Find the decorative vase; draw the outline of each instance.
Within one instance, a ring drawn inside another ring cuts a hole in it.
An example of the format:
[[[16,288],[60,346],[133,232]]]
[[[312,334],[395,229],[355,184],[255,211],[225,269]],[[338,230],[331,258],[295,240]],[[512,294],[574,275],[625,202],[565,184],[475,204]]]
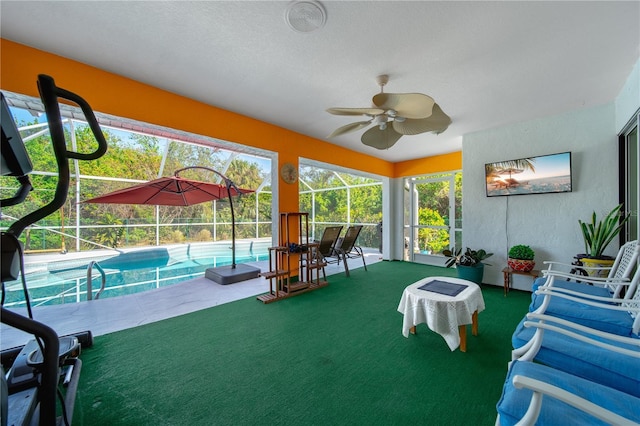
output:
[[[510,268],[515,271],[524,272],[528,272],[534,269],[535,263],[533,260],[516,259],[512,258],[508,258],[507,263]]]
[[[457,275],[458,273],[458,278],[466,280],[473,282],[477,284],[481,284],[482,282],[484,270],[484,263],[479,263],[473,266],[456,265]]]
[[[579,261],[586,267],[593,268],[600,268],[607,267],[609,268],[613,266],[615,259],[611,258],[602,258],[604,259],[582,257],[578,257]],[[599,270],[591,270],[587,269],[586,271],[589,276],[594,277],[606,278],[609,273],[609,269]]]

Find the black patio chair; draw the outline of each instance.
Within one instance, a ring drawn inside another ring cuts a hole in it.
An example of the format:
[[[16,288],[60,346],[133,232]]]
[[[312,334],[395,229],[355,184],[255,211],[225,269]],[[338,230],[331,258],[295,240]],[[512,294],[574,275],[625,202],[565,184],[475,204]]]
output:
[[[367,268],[363,252],[361,248],[355,244],[363,227],[362,225],[353,225],[348,228],[343,238],[338,240],[333,251],[332,257],[336,257],[339,263],[341,257],[345,267],[345,275],[350,276],[347,260],[360,257],[362,259],[365,270],[367,270]]]
[[[316,249],[315,258],[319,260],[323,260],[328,263],[332,261],[326,258],[333,256],[336,244],[339,238],[339,236],[342,230],[343,226],[329,226],[324,229],[323,234],[320,241],[316,242],[320,244]]]

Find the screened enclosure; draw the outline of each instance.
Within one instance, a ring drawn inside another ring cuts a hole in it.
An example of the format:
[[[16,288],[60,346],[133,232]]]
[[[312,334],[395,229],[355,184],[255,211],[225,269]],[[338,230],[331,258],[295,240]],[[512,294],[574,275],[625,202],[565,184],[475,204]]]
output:
[[[462,242],[462,173],[458,172],[414,177],[405,179],[404,186],[404,216],[405,242],[404,259],[424,263],[432,263],[432,256],[442,256],[442,251],[449,248],[461,248]]]
[[[191,242],[231,240],[231,213],[228,201],[224,199],[183,207],[125,204],[95,204],[82,202],[100,195],[168,175],[182,168],[195,165],[211,168],[227,176],[239,187],[256,191],[233,199],[237,239],[271,239],[273,231],[273,213],[272,162],[276,162],[276,153],[113,116],[95,113],[110,147],[106,155],[95,161],[70,160],[71,178],[66,204],[54,214],[26,229],[21,237],[27,253],[81,251],[103,248],[117,248],[174,244]],[[344,170],[332,170],[330,165],[316,166],[312,160],[300,159],[300,211],[310,212],[310,227],[314,238],[319,238],[325,226],[359,224],[365,225],[357,243],[366,247],[381,248],[380,224],[382,220],[382,185],[380,180]],[[38,99],[5,92],[13,116],[34,166],[30,176],[34,189],[23,204],[3,208],[0,227],[6,230],[12,222],[51,200],[57,180],[57,169],[44,109]],[[91,150],[96,143],[80,109],[61,104],[66,138],[69,149],[82,152]],[[0,195],[3,199],[12,196],[18,187],[15,178],[2,176],[0,180]],[[186,176],[198,180],[220,182],[219,175],[203,170],[193,170]]]
[[[312,236],[319,241],[326,226],[342,225],[346,227],[351,224],[364,225],[358,240],[358,245],[371,248],[377,248],[381,251],[382,197],[382,182],[378,179],[322,168],[317,165],[306,165],[301,161],[299,182],[300,196],[300,210],[310,212],[310,223]]]

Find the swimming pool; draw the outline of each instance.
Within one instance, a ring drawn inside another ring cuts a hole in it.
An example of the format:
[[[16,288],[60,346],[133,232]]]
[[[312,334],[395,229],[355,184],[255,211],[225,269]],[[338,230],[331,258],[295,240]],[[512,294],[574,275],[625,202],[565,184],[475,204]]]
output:
[[[32,306],[37,306],[79,302],[87,300],[87,273],[90,262],[96,262],[92,266],[92,296],[94,300],[101,285],[100,269],[105,272],[106,282],[104,291],[100,294],[100,298],[113,297],[136,293],[167,286],[203,276],[207,268],[231,264],[231,243],[227,241],[212,243],[194,243],[172,246],[164,246],[129,250],[113,254],[79,258],[72,258],[40,264],[32,263],[28,266],[25,276]],[[236,241],[236,264],[247,262],[268,260],[268,247],[272,245],[271,239]],[[25,301],[20,278],[18,280],[5,283],[5,307],[25,307]]]

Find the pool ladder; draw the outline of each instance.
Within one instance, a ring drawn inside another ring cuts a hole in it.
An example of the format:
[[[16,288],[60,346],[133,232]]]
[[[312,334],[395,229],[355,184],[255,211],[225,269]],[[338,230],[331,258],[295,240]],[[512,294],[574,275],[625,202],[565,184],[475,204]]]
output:
[[[105,288],[106,282],[106,275],[102,267],[96,261],[92,261],[88,264],[87,275],[87,300],[93,300],[92,278],[92,274],[94,266],[98,270],[101,275],[101,286],[96,294],[95,299],[97,300]]]

